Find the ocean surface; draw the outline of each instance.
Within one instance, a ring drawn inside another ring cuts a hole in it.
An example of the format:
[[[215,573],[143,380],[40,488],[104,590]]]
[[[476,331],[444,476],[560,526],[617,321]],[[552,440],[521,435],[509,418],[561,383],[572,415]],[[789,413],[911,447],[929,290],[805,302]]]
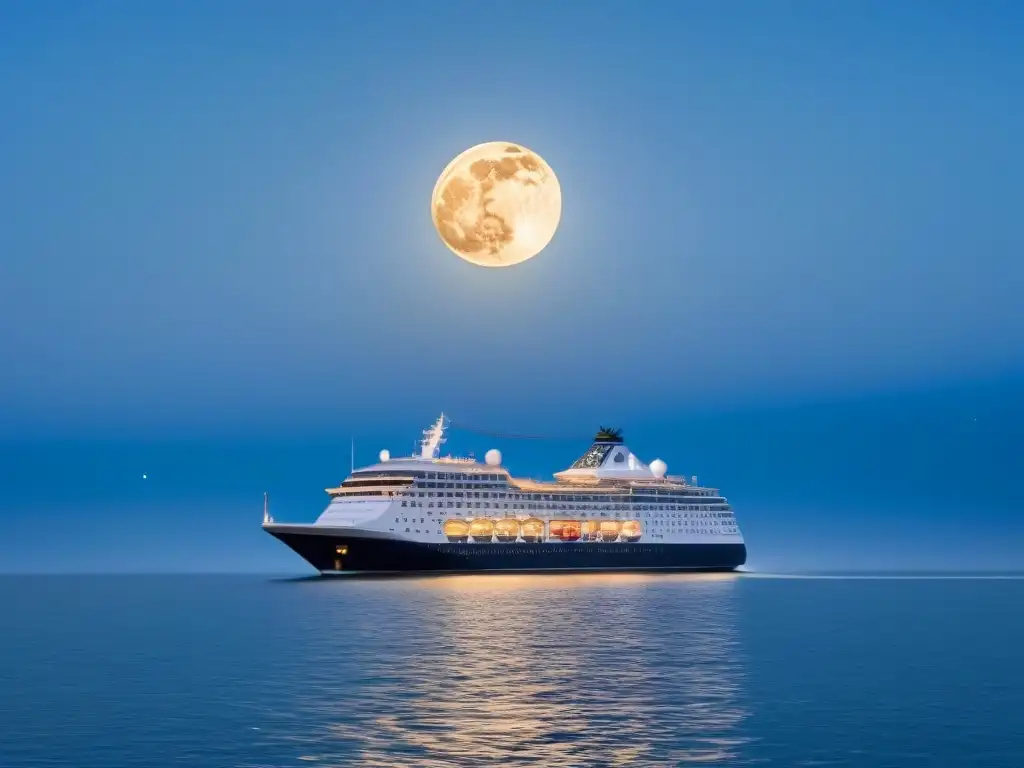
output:
[[[1024,584],[1021,578],[806,578],[753,576],[533,575],[351,580],[240,576],[0,576],[0,766],[102,768],[189,766],[265,768],[281,766],[663,766],[706,765],[1020,768],[1024,763]]]

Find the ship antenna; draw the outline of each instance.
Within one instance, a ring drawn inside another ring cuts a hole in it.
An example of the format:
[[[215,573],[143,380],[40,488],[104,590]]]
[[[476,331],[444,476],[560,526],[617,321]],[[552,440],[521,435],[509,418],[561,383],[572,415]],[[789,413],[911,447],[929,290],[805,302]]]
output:
[[[354,436],[350,436],[350,475],[354,473]]]
[[[263,520],[264,524],[271,523],[274,522],[269,513],[268,497],[268,493],[266,491],[264,494],[264,501]]]

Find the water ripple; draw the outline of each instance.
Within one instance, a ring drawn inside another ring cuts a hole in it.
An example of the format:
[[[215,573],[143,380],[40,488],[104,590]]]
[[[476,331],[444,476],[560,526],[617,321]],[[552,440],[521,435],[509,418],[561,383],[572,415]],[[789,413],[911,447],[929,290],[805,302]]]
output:
[[[293,768],[301,765],[388,768],[524,766],[842,766],[846,768],[999,768],[1020,765],[1024,703],[1022,580],[801,579],[593,574],[356,580],[280,580],[261,577],[0,577],[0,767],[35,768]]]
[[[293,706],[299,716],[277,726],[278,738],[289,740],[303,757],[328,765],[398,767],[547,765],[552,767],[645,765],[654,766],[735,761],[747,740],[738,730],[746,714],[740,702],[743,670],[732,601],[735,577],[610,577],[469,576],[391,585],[384,593],[416,588],[417,598],[382,602],[365,615],[325,614],[325,634],[382,624],[388,636],[363,647],[322,642],[308,661],[319,671]],[[332,671],[356,667],[359,675],[345,681]],[[653,637],[649,631],[653,616],[663,630]]]

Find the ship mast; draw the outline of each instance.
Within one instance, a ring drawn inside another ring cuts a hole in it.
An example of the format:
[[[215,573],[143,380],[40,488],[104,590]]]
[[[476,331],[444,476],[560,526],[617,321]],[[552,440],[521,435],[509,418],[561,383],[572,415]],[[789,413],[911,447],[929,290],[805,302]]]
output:
[[[273,523],[273,519],[269,513],[268,494],[266,491],[264,494],[263,521],[264,524]]]
[[[436,422],[428,429],[423,432],[424,436],[421,442],[421,448],[420,457],[423,459],[438,459],[440,447],[445,441],[444,434],[446,426],[446,420],[443,412]]]

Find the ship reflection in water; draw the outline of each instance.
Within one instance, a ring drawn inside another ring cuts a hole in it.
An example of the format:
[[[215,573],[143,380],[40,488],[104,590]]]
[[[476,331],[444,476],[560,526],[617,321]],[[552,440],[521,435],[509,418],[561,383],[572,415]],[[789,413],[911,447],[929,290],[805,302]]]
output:
[[[328,634],[363,638],[357,645],[317,645],[319,679],[308,682],[309,698],[298,703],[298,717],[285,729],[302,759],[328,765],[392,766],[507,765],[581,766],[714,764],[743,762],[743,703],[744,662],[736,627],[734,604],[738,576],[553,575],[467,576],[444,578],[311,585],[325,601],[322,629]],[[356,615],[329,608],[351,590],[373,590],[372,610]]]

